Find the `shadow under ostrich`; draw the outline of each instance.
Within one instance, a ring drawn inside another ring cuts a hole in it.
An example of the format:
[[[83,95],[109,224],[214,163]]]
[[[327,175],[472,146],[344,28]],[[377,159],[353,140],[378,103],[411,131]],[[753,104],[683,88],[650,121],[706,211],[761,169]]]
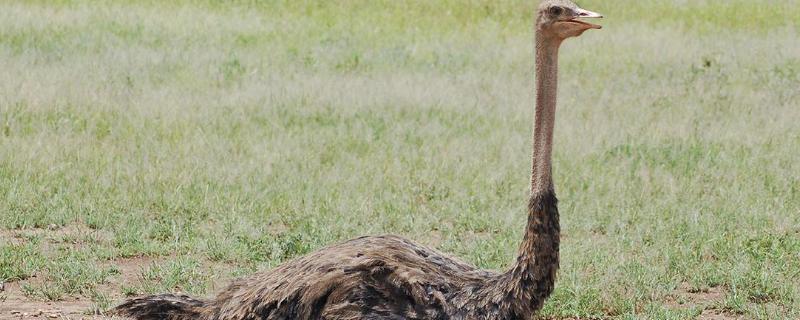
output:
[[[234,281],[214,298],[202,300],[183,295],[163,294],[131,299],[116,307],[111,313],[143,320],[167,319],[172,320],[204,319],[213,320],[310,319],[352,320],[359,319],[470,319],[492,320],[530,319],[553,291],[559,264],[559,215],[551,174],[551,157],[557,90],[558,49],[565,39],[580,36],[585,30],[602,28],[577,18],[601,18],[599,14],[582,9],[569,0],[546,0],[538,7],[535,32],[536,100],[533,139],[533,162],[527,224],[517,258],[509,270],[501,273],[477,268],[456,258],[397,236],[366,236],[330,246],[280,265],[276,268]]]

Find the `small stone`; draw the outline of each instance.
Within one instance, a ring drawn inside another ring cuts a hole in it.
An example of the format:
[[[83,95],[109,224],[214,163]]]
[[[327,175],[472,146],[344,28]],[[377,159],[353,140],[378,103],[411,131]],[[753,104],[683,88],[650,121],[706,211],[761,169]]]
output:
[[[58,229],[58,225],[54,224],[50,224],[46,227],[50,230],[54,230]]]
[[[0,292],[3,292],[5,289],[5,283],[2,281],[0,281]]]
[[[50,314],[46,317],[51,318],[57,318],[60,316],[57,314]]]
[[[11,310],[10,312],[12,315],[21,314],[21,312],[16,310]]]

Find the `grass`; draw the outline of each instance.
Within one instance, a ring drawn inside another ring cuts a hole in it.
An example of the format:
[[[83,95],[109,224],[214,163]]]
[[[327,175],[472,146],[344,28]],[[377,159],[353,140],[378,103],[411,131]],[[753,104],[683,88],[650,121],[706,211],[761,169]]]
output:
[[[231,278],[266,269],[327,244],[364,234],[397,233],[459,256],[482,267],[500,269],[512,261],[522,231],[529,166],[529,142],[532,113],[532,1],[171,1],[63,1],[7,1],[0,4],[0,224],[0,280],[19,282],[30,300],[89,299],[104,310],[125,295],[170,291],[210,294]],[[563,47],[554,168],[563,221],[562,264],[557,290],[542,312],[544,317],[692,319],[708,312],[761,319],[800,318],[800,107],[800,39],[798,32],[799,1],[585,1],[582,6],[606,14],[604,29],[570,41]],[[697,298],[721,290],[718,300]]]

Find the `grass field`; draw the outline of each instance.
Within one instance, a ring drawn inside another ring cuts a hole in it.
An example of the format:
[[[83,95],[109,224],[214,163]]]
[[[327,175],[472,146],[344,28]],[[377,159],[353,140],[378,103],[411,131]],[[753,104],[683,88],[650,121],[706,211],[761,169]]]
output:
[[[129,295],[173,291],[209,296],[232,278],[265,269],[325,245],[363,234],[397,233],[459,256],[483,268],[502,269],[513,260],[525,221],[533,95],[532,1],[513,0],[171,1],[0,1],[0,279],[7,283],[0,295],[0,318],[19,316],[21,311],[54,307],[81,313],[105,310]],[[562,48],[560,98],[555,138],[554,173],[562,211],[562,264],[557,289],[541,314],[543,318],[758,319],[800,319],[800,0],[665,1],[584,0],[581,6],[605,14],[604,28],[569,42]]]

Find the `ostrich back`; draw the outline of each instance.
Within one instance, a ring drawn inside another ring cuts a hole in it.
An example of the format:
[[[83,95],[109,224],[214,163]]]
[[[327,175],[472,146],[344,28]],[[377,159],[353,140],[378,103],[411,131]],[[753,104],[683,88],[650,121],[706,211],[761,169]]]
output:
[[[219,320],[296,319],[513,319],[501,310],[503,303],[492,298],[502,299],[503,293],[490,294],[489,285],[501,280],[503,275],[478,269],[460,260],[397,236],[374,236],[359,238],[324,248],[276,267],[233,282],[215,298],[204,302],[200,305],[188,303],[186,310],[176,310],[176,302],[164,303],[164,295],[134,299],[118,307],[119,313],[139,319],[212,319]],[[170,306],[170,310],[148,310],[147,306],[159,304]],[[169,296],[173,301],[182,297]]]

